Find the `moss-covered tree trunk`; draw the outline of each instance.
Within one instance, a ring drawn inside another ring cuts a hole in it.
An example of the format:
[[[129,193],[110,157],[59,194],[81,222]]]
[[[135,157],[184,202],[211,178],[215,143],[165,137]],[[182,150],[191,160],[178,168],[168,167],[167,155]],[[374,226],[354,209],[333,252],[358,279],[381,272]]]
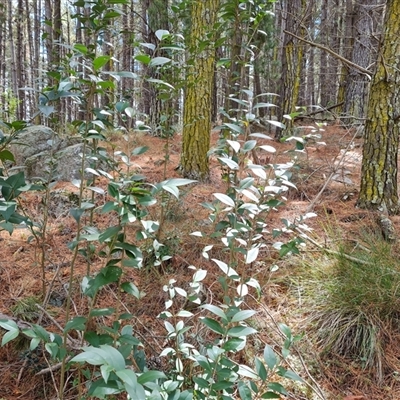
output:
[[[192,2],[191,16],[190,57],[187,74],[183,121],[183,138],[181,158],[181,170],[185,177],[206,182],[209,178],[209,167],[207,154],[210,144],[211,123],[215,58],[215,49],[213,37],[213,31],[217,16],[220,0],[198,0]]]
[[[400,29],[400,0],[387,0],[386,12],[380,52],[378,58],[376,71],[371,84],[365,130],[360,192],[358,202],[358,207],[375,209],[381,208],[391,214],[399,213],[399,206],[397,184],[397,163],[399,139],[400,107],[400,39],[399,35]]]

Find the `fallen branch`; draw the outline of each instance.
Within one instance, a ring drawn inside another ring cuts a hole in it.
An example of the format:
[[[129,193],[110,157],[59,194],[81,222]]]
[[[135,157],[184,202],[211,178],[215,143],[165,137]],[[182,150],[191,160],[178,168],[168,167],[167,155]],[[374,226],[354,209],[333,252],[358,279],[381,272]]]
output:
[[[321,109],[311,112],[307,114],[302,114],[294,117],[295,120],[299,119],[308,118],[314,115],[328,111],[341,106],[345,103],[343,102],[341,102],[339,103],[326,108],[321,107]]]
[[[301,41],[310,45],[311,46],[316,47],[327,52],[347,65],[365,74],[369,77],[372,77],[372,72],[356,64],[335,52],[331,49],[327,47],[317,43],[313,42],[310,41],[298,36],[295,34],[286,30],[283,32]]]

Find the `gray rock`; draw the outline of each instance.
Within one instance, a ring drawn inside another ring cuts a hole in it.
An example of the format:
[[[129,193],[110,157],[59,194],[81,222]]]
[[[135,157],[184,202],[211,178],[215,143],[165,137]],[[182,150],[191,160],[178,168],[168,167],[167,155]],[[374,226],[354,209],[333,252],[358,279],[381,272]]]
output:
[[[47,127],[43,126],[31,126],[24,129],[18,136],[17,142],[10,145],[10,150],[14,155],[16,166],[12,169],[18,171],[24,168],[26,179],[40,178],[52,181],[69,181],[81,178],[80,172],[82,165],[82,156],[84,149],[82,141],[80,137],[72,137],[60,138],[54,131]],[[85,162],[85,168],[89,167],[89,162]],[[106,166],[102,164],[102,169],[107,170]],[[87,146],[87,153],[91,151]]]

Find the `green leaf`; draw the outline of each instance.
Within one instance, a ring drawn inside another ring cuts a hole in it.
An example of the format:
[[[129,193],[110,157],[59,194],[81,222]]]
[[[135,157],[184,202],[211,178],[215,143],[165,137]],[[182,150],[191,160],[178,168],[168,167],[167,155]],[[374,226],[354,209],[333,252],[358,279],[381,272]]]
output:
[[[263,363],[260,359],[256,358],[255,361],[255,368],[257,372],[258,375],[263,382],[265,382],[268,376],[267,370],[266,369]]]
[[[106,384],[108,381],[108,377],[109,379],[110,374],[113,370],[111,366],[107,365],[101,365],[100,369],[101,373],[102,376]]]
[[[14,321],[10,320],[0,320],[0,325],[3,329],[7,330],[6,334],[3,336],[1,345],[3,346],[12,340],[16,338],[19,334],[19,329],[17,325]]]
[[[214,259],[212,259],[226,275],[235,280],[236,280],[236,276],[238,279],[238,275],[236,271],[232,268],[227,265],[227,264],[220,260]]]
[[[214,197],[215,197],[221,202],[229,206],[233,207],[235,206],[235,202],[232,199],[232,198],[222,193],[213,193]]]
[[[84,351],[81,353],[77,355],[70,360],[71,363],[78,362],[85,362],[91,365],[102,365],[106,364],[106,362],[104,358],[104,352],[99,352],[100,349],[93,347],[86,347]]]
[[[287,392],[285,388],[280,384],[275,382],[272,382],[268,384],[268,388],[283,395],[287,395]]]
[[[5,149],[5,150],[0,151],[0,160],[3,161],[9,160],[10,161],[15,162],[15,160],[14,156],[9,150]]]
[[[88,51],[87,47],[82,44],[75,44],[73,48],[81,53],[86,55]]]
[[[71,216],[75,219],[78,224],[82,216],[85,211],[83,208],[71,208],[70,211]]]
[[[202,323],[204,323],[208,328],[217,333],[223,335],[226,333],[225,329],[215,320],[210,318],[204,317],[200,319]]]
[[[160,29],[156,31],[155,34],[158,39],[159,40],[161,41],[165,36],[169,36],[170,34],[171,33],[167,30],[164,30]]]
[[[99,242],[102,243],[109,240],[109,239],[113,237],[119,233],[121,229],[121,226],[117,225],[118,226],[113,226],[108,228],[103,232],[99,235]]]
[[[165,379],[167,378],[165,374],[163,372],[150,370],[145,372],[139,376],[137,378],[137,382],[142,385],[144,385],[148,382],[153,382],[157,380],[158,379]]]
[[[246,336],[257,333],[257,329],[256,331],[254,328],[243,326],[237,326],[228,330],[228,334],[229,336],[238,337]]]
[[[222,127],[224,128],[224,127],[229,129],[240,134],[244,133],[243,132],[243,128],[238,125],[229,123],[224,123]]]
[[[256,311],[252,310],[242,310],[235,314],[234,315],[231,320],[231,322],[239,322],[247,319],[251,317],[256,314]]]
[[[238,375],[243,376],[249,378],[253,380],[257,380],[258,378],[258,376],[255,371],[248,366],[246,365],[239,365]]]
[[[210,304],[205,304],[200,307],[211,312],[219,317],[225,322],[227,323],[228,321],[228,319],[224,311],[220,308],[214,305]]]
[[[291,340],[292,338],[292,334],[291,330],[286,324],[280,323],[278,325],[281,331],[286,337],[287,338]]]
[[[132,150],[131,154],[135,156],[138,155],[140,155],[146,152],[149,148],[148,146],[139,146],[141,147],[136,147],[136,148]]]
[[[140,298],[144,297],[145,293],[139,291],[139,290],[136,285],[135,285],[131,282],[125,282],[121,284],[121,289],[137,298],[138,299],[142,299]]]
[[[243,382],[239,382],[238,386],[240,398],[243,400],[251,400],[252,398],[252,393],[249,387]]]
[[[218,160],[229,167],[232,170],[239,170],[239,165],[233,160],[229,158],[225,157],[219,157]]]
[[[277,394],[273,392],[268,391],[268,392],[265,393],[261,395],[261,398],[266,399],[281,399],[280,395]]]
[[[36,335],[42,340],[46,342],[48,342],[50,337],[49,338],[49,334],[42,326],[35,324],[31,326],[32,327]]]
[[[171,89],[174,89],[174,87],[170,84],[169,83],[159,79],[152,78],[148,78],[147,81],[152,83],[159,84],[165,86],[166,86]]]
[[[288,370],[283,374],[283,378],[284,377],[293,381],[303,382],[303,380],[298,374],[293,371],[289,370]]]
[[[254,247],[249,250],[247,250],[245,263],[248,264],[252,263],[253,262],[257,259],[259,251],[259,247]]]
[[[198,385],[200,389],[208,389],[210,385],[210,383],[206,380],[203,378],[197,377],[193,377],[193,381]]]
[[[144,54],[139,54],[134,57],[135,59],[136,60],[146,65],[150,63],[151,59],[152,58],[148,55]]]
[[[269,369],[272,370],[275,368],[278,363],[278,359],[275,352],[274,351],[269,345],[266,345],[264,351],[264,359]]]
[[[104,308],[100,309],[92,309],[90,312],[89,317],[107,316],[111,315],[115,312],[115,308]]]
[[[226,351],[233,351],[235,352],[242,348],[244,340],[240,338],[231,338],[223,344],[222,348]]]
[[[85,325],[87,321],[87,318],[82,316],[77,316],[75,317],[67,323],[64,329],[64,333],[65,333],[73,329],[76,330],[80,331],[84,331],[85,329]]]
[[[248,140],[250,141],[246,141],[243,147],[243,151],[246,152],[248,152],[254,149],[257,143],[257,141],[255,140]]]
[[[167,63],[171,62],[171,59],[164,57],[156,57],[152,59],[151,60],[149,64],[151,67],[163,65]]]
[[[106,63],[110,61],[111,58],[112,57],[103,55],[98,57],[93,60],[93,67],[96,71],[103,67]]]

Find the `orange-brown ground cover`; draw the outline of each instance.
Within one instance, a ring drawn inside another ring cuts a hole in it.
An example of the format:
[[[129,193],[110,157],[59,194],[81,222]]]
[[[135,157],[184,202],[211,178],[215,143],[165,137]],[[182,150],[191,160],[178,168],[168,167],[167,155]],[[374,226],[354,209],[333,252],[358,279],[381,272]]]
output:
[[[355,209],[359,181],[361,154],[361,140],[353,138],[353,133],[336,126],[326,126],[322,132],[322,139],[308,143],[306,152],[297,154],[296,167],[293,171],[293,181],[299,189],[290,191],[286,205],[271,216],[270,226],[279,225],[281,218],[293,219],[311,208],[319,215],[308,223],[315,229],[315,237],[323,244],[334,239],[327,236],[325,226],[332,225],[339,226],[346,235],[355,235],[362,224],[370,224],[372,220],[366,211]],[[213,200],[212,193],[225,191],[226,183],[222,180],[219,164],[211,159],[211,183],[192,185],[189,190],[184,189],[181,199],[170,203],[162,238],[174,252],[172,259],[156,271],[146,267],[143,271],[129,269],[126,273],[126,278],[131,280],[148,295],[140,301],[124,298],[120,306],[135,315],[134,325],[138,336],[145,344],[147,357],[156,356],[163,348],[163,326],[155,317],[164,308],[165,295],[161,288],[173,277],[182,285],[189,281],[192,273],[187,267],[193,265],[209,269],[209,276],[205,283],[214,289],[213,276],[216,268],[201,256],[202,248],[208,243],[207,239],[190,236],[190,231],[207,229],[207,211],[199,203]],[[43,283],[40,255],[40,249],[34,241],[29,241],[30,232],[25,229],[17,229],[11,237],[5,232],[0,233],[0,313],[12,316],[15,305],[30,297],[40,298]],[[74,219],[67,212],[58,212],[50,217],[44,245],[46,257],[44,263],[47,289],[51,284],[51,295],[56,301],[48,307],[48,315],[42,315],[42,323],[47,329],[57,331],[56,320],[63,326],[65,314],[63,306],[57,306],[57,297],[62,302],[64,295],[64,285],[69,280],[71,253],[66,244],[73,239],[76,226]],[[28,359],[11,343],[0,349],[0,399],[51,399],[54,393],[50,374],[35,375],[39,370],[47,367],[46,360],[39,355],[37,360]],[[149,146],[148,152],[133,159],[136,169],[145,176],[147,182],[159,182],[165,178],[180,177],[176,168],[179,164],[180,138],[179,134],[169,142],[169,158],[165,164],[164,152],[165,140],[140,134],[135,140],[135,146]],[[360,379],[361,370],[351,364],[345,368],[346,360],[338,360],[338,367],[330,370],[321,367],[317,381],[333,395],[332,399],[339,399],[346,394],[363,395]],[[273,251],[269,250],[263,255],[265,263],[251,272],[263,283],[263,303],[270,307],[276,319],[285,317],[287,307],[293,306],[285,294],[286,289],[264,269],[277,260]],[[41,193],[27,193],[21,196],[26,212],[40,223],[42,217]],[[277,154],[264,161],[274,163],[288,160],[294,155],[288,152],[293,148],[293,144],[268,142],[277,148]],[[101,292],[100,305],[105,306],[116,303],[117,294],[112,286]],[[370,400],[400,398],[400,394],[387,397],[388,391],[370,387]],[[88,264],[84,258],[80,256],[75,270],[76,284],[85,275]],[[86,301],[78,294],[73,298],[77,313],[83,314],[87,308]],[[95,271],[103,266],[103,260],[95,252],[90,259],[90,271]],[[52,190],[75,192],[79,190],[70,183],[60,181]],[[96,215],[96,223],[104,227],[112,224],[110,215]],[[317,197],[327,180],[333,174],[333,178],[322,193]],[[283,262],[277,274],[285,274],[285,266]],[[213,131],[212,142],[216,142],[219,133]],[[122,145],[122,140],[116,136],[115,141]],[[394,218],[395,225],[399,226],[399,220]],[[154,219],[158,218],[156,209]]]

